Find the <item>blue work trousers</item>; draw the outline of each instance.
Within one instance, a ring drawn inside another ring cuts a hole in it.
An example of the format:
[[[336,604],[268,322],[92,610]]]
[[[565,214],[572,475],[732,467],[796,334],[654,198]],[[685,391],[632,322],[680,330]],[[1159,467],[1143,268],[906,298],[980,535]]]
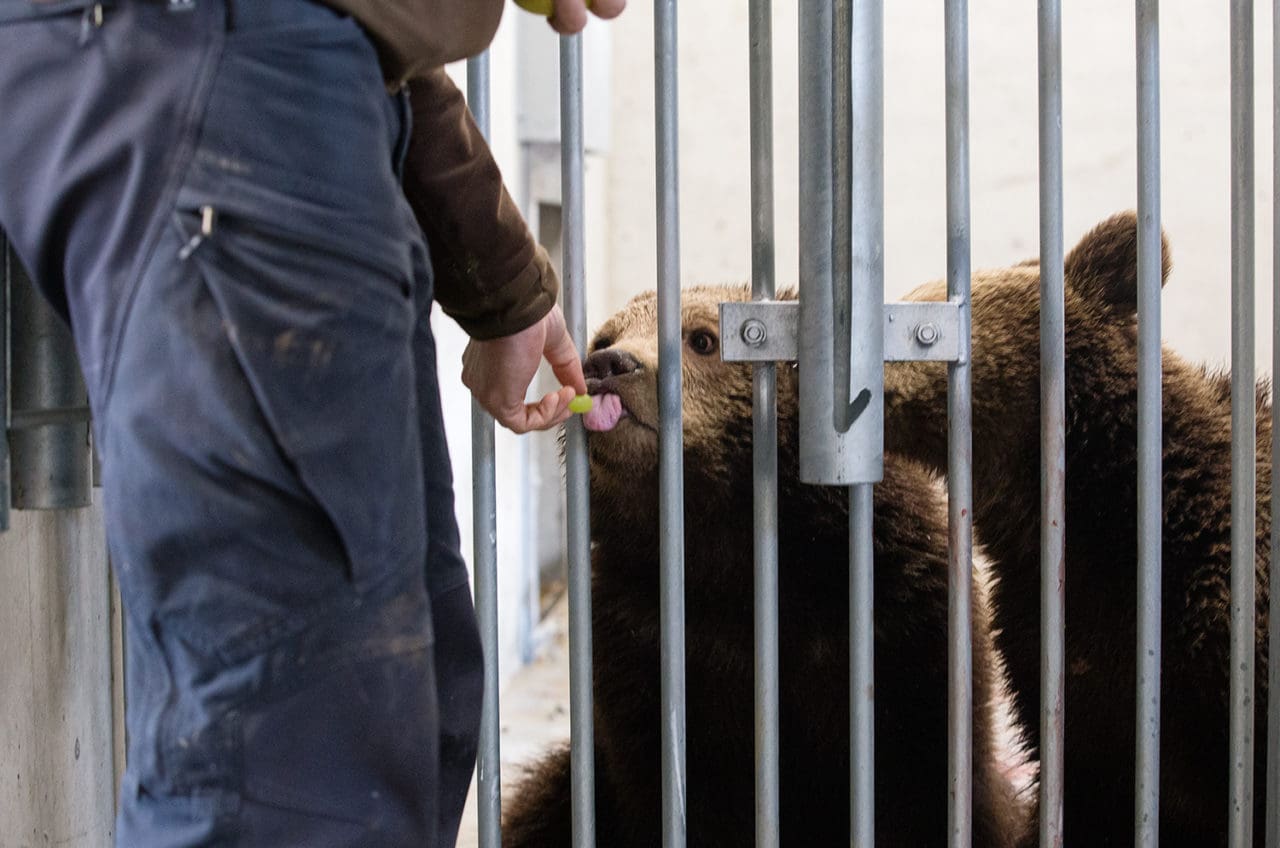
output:
[[[474,764],[482,675],[479,641],[458,535],[430,327],[431,275],[428,252],[398,183],[409,128],[406,101],[385,87],[374,48],[357,23],[312,0],[0,0],[0,223],[39,286],[70,321],[88,385],[101,464],[108,540],[126,611],[127,769],[120,800],[116,843],[123,848],[186,848],[190,846],[427,848],[453,844]]]

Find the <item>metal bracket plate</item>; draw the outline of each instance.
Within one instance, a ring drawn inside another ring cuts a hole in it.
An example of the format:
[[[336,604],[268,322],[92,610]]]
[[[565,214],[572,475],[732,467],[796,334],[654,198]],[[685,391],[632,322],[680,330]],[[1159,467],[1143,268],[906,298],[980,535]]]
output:
[[[800,311],[798,301],[747,301],[720,303],[720,326],[722,359],[731,362],[765,362],[797,360]],[[960,303],[945,302],[900,302],[884,304],[884,357],[886,361],[959,361],[961,357]]]

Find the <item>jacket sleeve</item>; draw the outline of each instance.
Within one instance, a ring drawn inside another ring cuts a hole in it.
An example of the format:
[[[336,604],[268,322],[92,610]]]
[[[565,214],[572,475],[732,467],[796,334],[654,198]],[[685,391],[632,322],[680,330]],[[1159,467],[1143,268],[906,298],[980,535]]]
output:
[[[462,96],[442,68],[408,83],[414,123],[404,170],[404,191],[430,246],[435,273],[436,302],[474,339],[488,339],[509,335],[533,325],[553,307],[559,283],[546,251],[534,240],[520,212],[503,185],[501,173]]]

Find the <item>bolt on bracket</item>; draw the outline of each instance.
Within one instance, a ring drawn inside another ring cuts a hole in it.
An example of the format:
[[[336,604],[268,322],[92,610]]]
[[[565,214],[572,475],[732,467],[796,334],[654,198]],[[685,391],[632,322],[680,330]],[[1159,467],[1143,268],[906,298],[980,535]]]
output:
[[[761,362],[794,361],[798,358],[799,306],[798,301],[748,301],[720,303],[720,327],[722,358],[730,362]],[[961,304],[944,300],[940,302],[900,302],[884,304],[884,357],[886,361],[962,361]]]

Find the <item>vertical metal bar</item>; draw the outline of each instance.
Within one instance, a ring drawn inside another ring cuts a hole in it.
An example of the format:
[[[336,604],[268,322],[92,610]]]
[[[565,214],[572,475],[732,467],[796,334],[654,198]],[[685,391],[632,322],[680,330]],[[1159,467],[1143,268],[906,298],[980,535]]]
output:
[[[798,136],[799,242],[799,266],[800,316],[799,359],[805,366],[800,372],[799,400],[801,416],[825,424],[832,416],[828,377],[831,373],[833,352],[831,323],[832,303],[833,200],[832,185],[833,102],[832,95],[832,12],[830,3],[819,3],[807,8],[799,17],[798,90],[799,122]],[[802,423],[800,436],[801,476],[807,483],[813,480],[807,473],[805,457],[814,452],[809,462],[815,472],[822,466],[826,455],[816,448],[806,448],[806,429]]]
[[[1063,666],[1065,574],[1064,547],[1065,479],[1065,348],[1062,204],[1062,150],[1061,29],[1060,0],[1040,0],[1038,6],[1041,290],[1041,610],[1040,845],[1059,846],[1062,838],[1063,804],[1064,685]]]
[[[1256,427],[1254,343],[1254,246],[1253,0],[1232,0],[1230,22],[1231,46],[1231,106],[1232,364],[1232,565],[1231,580],[1230,815],[1228,844],[1233,848],[1252,847],[1254,743],[1255,571],[1255,481]]]
[[[92,502],[92,452],[90,447],[88,398],[70,329],[42,296],[21,266],[14,262],[9,302],[12,333],[10,349],[19,367],[12,371],[9,386],[10,412],[7,439],[11,457],[11,502],[14,509],[66,509],[86,507]]]
[[[496,467],[494,419],[473,399],[472,405],[473,546],[476,612],[479,623],[485,672],[477,769],[479,848],[499,848],[501,843],[499,695],[496,527]],[[489,136],[489,54],[485,52],[467,61],[467,97],[470,110],[485,137]]]
[[[1268,666],[1268,708],[1266,793],[1266,845],[1270,848],[1280,848],[1280,658],[1280,604],[1280,525],[1275,518],[1280,512],[1280,493],[1276,489],[1275,481],[1280,480],[1280,453],[1277,449],[1277,435],[1280,431],[1280,406],[1273,397],[1271,408],[1272,417],[1271,466],[1271,526],[1269,571]],[[1272,375],[1280,374],[1280,0],[1273,0],[1272,20],[1273,76],[1273,304],[1272,324],[1273,343]]]
[[[10,294],[13,274],[16,263],[7,236],[0,230],[0,435],[8,433],[11,417],[10,390],[11,377],[10,328]],[[0,438],[0,532],[8,530],[10,525],[11,486],[11,462],[8,438]]]
[[[1135,843],[1138,848],[1157,848],[1159,835],[1161,610],[1162,505],[1162,393],[1161,292],[1163,269],[1161,230],[1158,0],[1136,0],[1138,155],[1138,505],[1138,560],[1137,591],[1138,605],[1135,782]]]
[[[798,90],[799,120],[799,262],[800,314],[799,360],[803,363],[799,377],[801,478],[807,482],[821,481],[833,453],[819,431],[829,430],[833,412],[830,384],[833,372],[833,221],[833,13],[831,3],[810,4],[799,17]],[[847,182],[847,178],[834,180],[842,185]],[[851,543],[859,537],[852,534]]]
[[[873,537],[873,484],[858,484],[850,487],[849,515],[851,560],[850,565],[850,690],[851,712],[850,720],[851,746],[851,845],[855,848],[871,848],[874,844],[874,718]]]
[[[948,832],[950,848],[969,848],[972,837],[972,633],[971,629],[972,581],[972,462],[970,332],[971,245],[970,236],[968,23],[967,0],[945,0],[945,32],[947,203],[947,284],[949,301],[960,303],[960,359],[948,365],[948,382],[949,644],[949,765],[950,803]]]
[[[586,435],[580,417],[574,416],[566,424],[567,521],[569,570],[569,635],[570,639],[572,818],[574,848],[592,848],[595,844],[594,793],[594,757],[592,707],[592,659],[590,549],[589,474]],[[563,227],[564,303],[570,333],[580,351],[585,353],[587,338],[584,261],[583,94],[582,37],[578,35],[560,38],[561,86],[560,91]]]
[[[759,362],[753,369],[754,590],[755,686],[755,819],[757,848],[778,848],[780,824],[779,797],[778,554],[776,364]],[[771,0],[751,0],[749,11],[751,193],[752,215],[752,295],[757,300],[771,300],[776,294],[774,247],[773,140]]]
[[[821,420],[823,440],[836,448],[820,482],[847,484],[880,481],[883,467],[883,17],[881,0],[855,4],[848,0],[834,0],[833,7],[832,52],[833,72],[832,165],[833,201],[832,235],[833,278],[832,309],[828,318],[833,346],[831,396],[833,427]]]
[[[856,3],[835,0],[832,29],[833,99],[832,183],[834,188],[832,228],[835,405],[834,424],[837,432],[847,431],[852,438],[845,443],[845,480],[855,484],[850,488],[850,617],[851,845],[874,845],[874,760],[873,483],[883,476],[883,10],[881,0]]]
[[[657,215],[659,362],[658,389],[660,428],[660,565],[662,696],[663,845],[667,848],[684,848],[686,837],[686,767],[683,483],[681,287],[679,253],[677,46],[676,0],[657,0],[655,7],[655,63]]]
[[[846,182],[852,190],[851,219],[852,266],[849,281],[850,331],[842,335],[849,341],[848,377],[836,383],[848,399],[848,405],[836,419],[855,439],[851,445],[852,483],[879,482],[883,473],[883,386],[884,364],[883,339],[884,281],[883,89],[884,69],[883,32],[883,0],[865,0],[854,5],[850,17],[850,50],[836,53],[835,62],[850,61],[850,102],[853,118],[850,137],[852,169]],[[836,288],[840,289],[841,280],[837,277]]]
[[[851,293],[853,285],[853,169],[853,135],[852,0],[835,0],[832,5],[831,64],[832,69],[831,154],[831,248],[832,276],[830,309],[833,387],[826,388],[832,399],[832,419],[836,431],[848,428],[847,415],[850,399],[851,323]],[[821,424],[829,432],[832,428],[824,419]],[[852,483],[842,475],[838,482]]]
[[[882,472],[883,430],[883,325],[871,320],[883,310],[883,276],[871,273],[873,263],[881,265],[882,228],[870,211],[882,208],[882,18],[880,3],[858,7],[855,21],[850,0],[837,0],[832,4],[815,4],[802,15],[800,60],[802,239],[800,319],[800,477],[806,483],[837,485],[879,481]],[[858,28],[857,49],[853,48],[855,23]]]
[[[819,419],[820,432],[827,431],[828,444],[832,433],[848,427],[847,415],[850,399],[851,324],[853,257],[853,195],[852,12],[852,0],[836,0],[831,5],[830,65],[832,69],[831,92],[831,278],[830,345],[833,386],[830,390],[832,423]],[[868,680],[875,670],[865,665],[860,636],[864,629],[863,599],[867,594],[859,579],[870,575],[870,558],[866,553],[868,522],[861,512],[860,487],[851,486],[849,492],[850,574],[849,578],[850,642],[850,834],[852,846],[863,846],[864,828],[874,833],[873,827],[868,827],[863,809],[867,759],[866,737],[875,732],[873,727],[865,731],[861,726],[867,714],[866,701],[874,696]],[[803,430],[802,422],[801,473],[805,480]],[[836,480],[846,482],[842,469],[836,471]],[[809,363],[803,363],[802,376],[809,370]]]

